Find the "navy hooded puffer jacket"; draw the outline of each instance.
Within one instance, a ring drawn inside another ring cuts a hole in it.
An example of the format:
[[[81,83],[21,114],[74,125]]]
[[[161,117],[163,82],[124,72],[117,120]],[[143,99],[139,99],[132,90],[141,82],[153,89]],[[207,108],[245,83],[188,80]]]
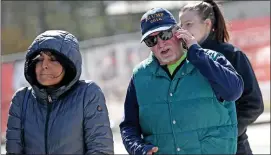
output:
[[[25,77],[32,87],[19,89],[13,96],[9,113],[6,138],[6,150],[8,154],[96,154],[113,154],[113,137],[109,122],[108,111],[105,103],[105,99],[103,93],[98,85],[91,81],[83,81],[79,80],[81,73],[82,60],[77,39],[71,34],[65,31],[55,30],[51,30],[43,33],[38,36],[29,48],[26,56],[25,69]],[[32,59],[43,50],[52,51],[53,54],[60,56],[65,64],[65,76],[69,81],[56,89],[49,92],[46,88],[40,86],[37,82],[33,68],[31,70]],[[30,91],[30,95],[27,99],[25,112],[21,111],[26,91]],[[24,120],[22,118],[24,112]],[[22,123],[24,127],[22,131]]]

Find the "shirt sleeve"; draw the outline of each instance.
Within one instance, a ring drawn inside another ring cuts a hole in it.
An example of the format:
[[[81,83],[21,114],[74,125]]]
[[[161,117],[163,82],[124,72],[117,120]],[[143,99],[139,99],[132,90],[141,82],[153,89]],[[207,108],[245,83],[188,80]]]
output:
[[[243,92],[244,88],[244,86],[242,78],[235,70],[229,61],[221,54],[217,52],[210,50],[205,50],[198,45],[196,44],[195,44],[190,47],[188,51],[188,55],[187,59],[196,67],[205,78],[207,78],[217,97],[221,102],[221,100],[232,101],[236,101],[240,97]]]
[[[124,117],[123,121],[119,124],[122,139],[124,145],[126,149],[129,154],[147,154],[148,151],[152,149],[153,145],[145,143],[143,139],[141,137],[142,134],[141,129],[139,122],[139,108],[137,100],[135,87],[133,82],[133,78],[132,78],[129,84],[124,105]]]

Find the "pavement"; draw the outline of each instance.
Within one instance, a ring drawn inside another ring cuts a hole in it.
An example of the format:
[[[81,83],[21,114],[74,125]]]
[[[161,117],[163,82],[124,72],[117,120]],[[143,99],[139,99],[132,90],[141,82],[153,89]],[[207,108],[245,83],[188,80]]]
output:
[[[254,125],[266,123],[270,123],[270,112],[264,112],[263,114],[258,117],[258,119],[251,125]]]
[[[261,124],[255,125],[248,127],[247,133],[248,135],[248,139],[253,152],[253,154],[270,154],[270,123],[266,123],[268,124]]]

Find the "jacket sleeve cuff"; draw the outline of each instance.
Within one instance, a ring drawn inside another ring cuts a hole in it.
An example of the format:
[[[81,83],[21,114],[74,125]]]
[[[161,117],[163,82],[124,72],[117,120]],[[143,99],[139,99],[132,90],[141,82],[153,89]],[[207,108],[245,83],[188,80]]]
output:
[[[142,150],[144,152],[141,154],[146,155],[147,153],[147,152],[151,150],[154,146],[155,145],[148,144],[147,145],[146,144]]]

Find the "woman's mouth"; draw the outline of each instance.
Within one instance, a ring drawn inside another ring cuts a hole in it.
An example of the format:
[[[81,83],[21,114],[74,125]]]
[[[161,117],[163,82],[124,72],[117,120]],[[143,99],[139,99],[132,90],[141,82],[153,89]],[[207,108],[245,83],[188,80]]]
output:
[[[40,76],[49,78],[53,78],[54,76],[51,74],[40,74]]]

